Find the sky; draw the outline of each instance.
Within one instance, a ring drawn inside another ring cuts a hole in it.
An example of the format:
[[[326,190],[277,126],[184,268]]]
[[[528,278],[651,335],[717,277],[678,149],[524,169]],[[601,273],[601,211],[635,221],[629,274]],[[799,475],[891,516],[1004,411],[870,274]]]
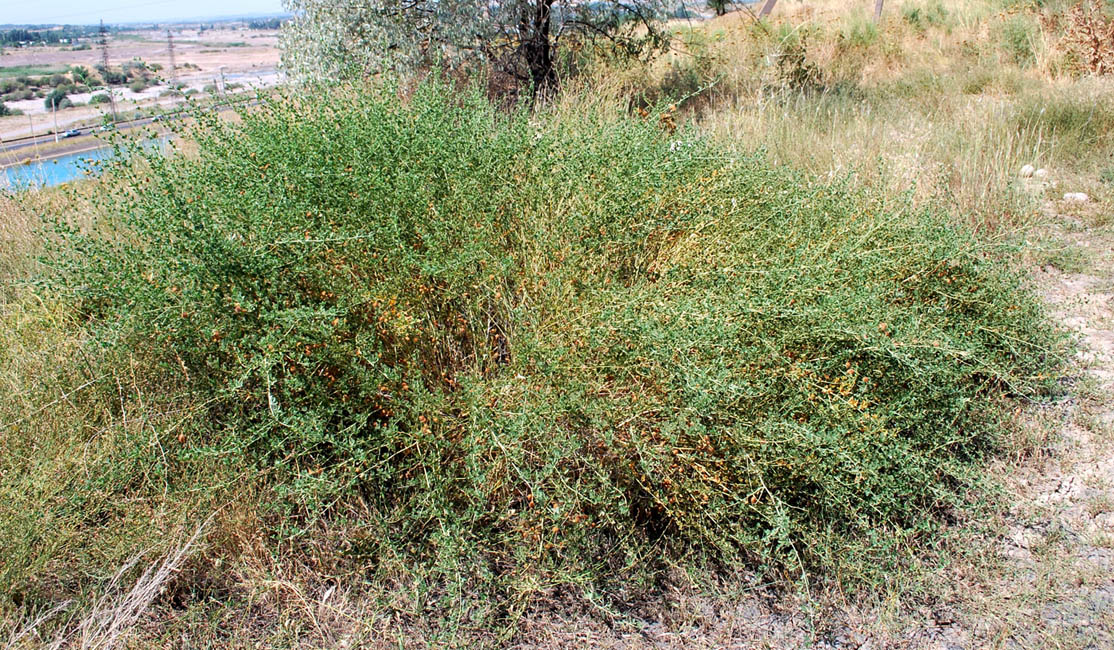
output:
[[[282,12],[281,0],[0,0],[0,24],[94,24],[103,19],[107,23],[132,22],[163,22],[176,19],[274,13]]]

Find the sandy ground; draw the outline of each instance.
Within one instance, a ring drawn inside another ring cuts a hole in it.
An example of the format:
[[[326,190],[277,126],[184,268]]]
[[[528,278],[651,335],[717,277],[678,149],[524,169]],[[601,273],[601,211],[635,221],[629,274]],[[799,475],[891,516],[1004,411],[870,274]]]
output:
[[[279,60],[277,31],[227,30],[209,30],[200,35],[194,30],[174,31],[175,60],[178,66],[178,82],[199,91],[208,85],[220,86],[222,71],[225,84],[242,84],[236,92],[276,85],[283,80],[277,68]],[[55,130],[55,116],[59,132],[76,126],[99,123],[108,109],[107,105],[78,106],[58,111],[57,116],[51,115],[41,98],[6,103],[9,107],[22,110],[26,115],[0,118],[0,139],[6,140]],[[0,67],[25,66],[60,66],[81,65],[91,69],[101,61],[99,50],[68,51],[54,46],[5,50],[0,56]],[[109,48],[110,61],[115,65],[136,58],[163,65],[162,76],[169,76],[169,53],[164,32],[142,33],[145,40],[113,40]],[[113,88],[119,112],[140,108],[168,108],[181,102],[182,98],[158,97],[170,87],[166,82],[136,93],[125,87]],[[94,93],[83,93],[70,96],[75,102],[86,103]],[[198,67],[185,69],[187,63]]]

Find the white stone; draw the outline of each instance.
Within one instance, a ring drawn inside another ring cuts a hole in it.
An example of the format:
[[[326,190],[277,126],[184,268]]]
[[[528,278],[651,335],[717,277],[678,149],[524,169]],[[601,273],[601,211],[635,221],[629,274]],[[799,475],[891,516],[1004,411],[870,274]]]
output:
[[[1065,193],[1063,197],[1063,201],[1080,202],[1086,202],[1089,200],[1089,196],[1085,193],[1079,192],[1073,192],[1069,193]]]
[[[1048,178],[1049,174],[1048,170],[1043,168],[1039,168],[1033,173],[1033,177],[1039,180],[1045,180]]]
[[[1024,178],[1028,178],[1033,176],[1035,169],[1033,165],[1027,164],[1021,168],[1020,172],[1020,176]]]

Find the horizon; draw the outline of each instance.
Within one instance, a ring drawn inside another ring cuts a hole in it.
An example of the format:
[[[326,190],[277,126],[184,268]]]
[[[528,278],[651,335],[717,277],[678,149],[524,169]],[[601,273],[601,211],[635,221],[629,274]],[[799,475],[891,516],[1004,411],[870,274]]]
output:
[[[280,0],[198,0],[189,4],[189,9],[184,9],[180,0],[149,0],[145,2],[129,2],[125,0],[117,0],[109,6],[96,7],[78,0],[45,0],[33,4],[0,0],[0,4],[4,9],[4,25],[96,25],[102,20],[107,24],[187,22],[202,19],[226,19],[285,13]]]

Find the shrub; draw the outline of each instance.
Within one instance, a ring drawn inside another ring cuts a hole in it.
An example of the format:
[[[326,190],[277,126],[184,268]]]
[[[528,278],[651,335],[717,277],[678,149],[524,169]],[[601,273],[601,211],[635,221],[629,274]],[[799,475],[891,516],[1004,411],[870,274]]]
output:
[[[880,39],[880,33],[877,24],[864,14],[856,12],[845,18],[839,34],[839,46],[842,51],[857,49],[865,49],[875,44]]]
[[[78,65],[78,66],[70,66],[70,73],[76,83],[83,84],[87,83],[91,75],[91,71],[87,67]]]
[[[111,101],[110,97],[105,93],[99,93],[91,96],[89,100],[89,104],[94,105],[108,103]]]
[[[1032,19],[1024,14],[1008,15],[997,28],[997,38],[1000,47],[1004,50],[1011,61],[1016,64],[1023,67],[1031,65],[1035,62],[1035,44],[1037,36],[1037,28]]]
[[[0,117],[5,116],[11,115],[11,109],[2,102],[0,102]]]
[[[128,78],[145,78],[150,69],[146,63],[142,59],[134,58],[133,59],[123,64],[122,69],[123,74]]]
[[[930,27],[950,27],[949,13],[940,0],[934,0],[923,5],[917,4],[909,4],[902,7],[902,17],[917,33],[924,33]]]
[[[55,89],[46,95],[44,99],[44,105],[47,110],[60,109],[65,108],[73,104],[68,98],[66,91],[61,89]]]
[[[35,96],[34,92],[28,89],[21,90],[18,90],[7,94],[3,96],[3,101],[19,101],[33,98]]]
[[[1079,2],[1071,8],[1067,14],[1065,40],[1068,50],[1075,55],[1083,69],[1090,73],[1102,75],[1114,73],[1114,19],[1106,16],[1100,3],[1095,0],[1091,0],[1087,3]]]
[[[136,79],[129,84],[129,90],[134,93],[139,93],[143,91],[147,88],[147,84],[145,80],[141,79]]]
[[[507,590],[634,576],[661,557],[763,558],[792,567],[833,566],[843,548],[860,545],[882,559],[892,541],[931,526],[937,512],[961,505],[997,439],[995,400],[1004,395],[1038,397],[1060,344],[1019,276],[938,214],[887,204],[838,184],[828,186],[752,158],[734,159],[684,129],[670,136],[658,119],[502,114],[474,95],[462,98],[429,81],[404,99],[333,88],[311,97],[264,99],[233,122],[199,115],[196,155],[164,156],[136,149],[141,164],[122,165],[107,176],[132,190],[105,193],[96,225],[85,234],[60,227],[53,285],[81,307],[95,343],[132,358],[163,386],[175,381],[206,409],[208,426],[168,452],[222,459],[236,475],[244,465],[265,468],[281,498],[272,504],[284,538],[298,540],[316,516],[340,517],[345,501],[358,498],[374,514],[350,551],[373,567],[397,557],[455,584],[460,572]]]

